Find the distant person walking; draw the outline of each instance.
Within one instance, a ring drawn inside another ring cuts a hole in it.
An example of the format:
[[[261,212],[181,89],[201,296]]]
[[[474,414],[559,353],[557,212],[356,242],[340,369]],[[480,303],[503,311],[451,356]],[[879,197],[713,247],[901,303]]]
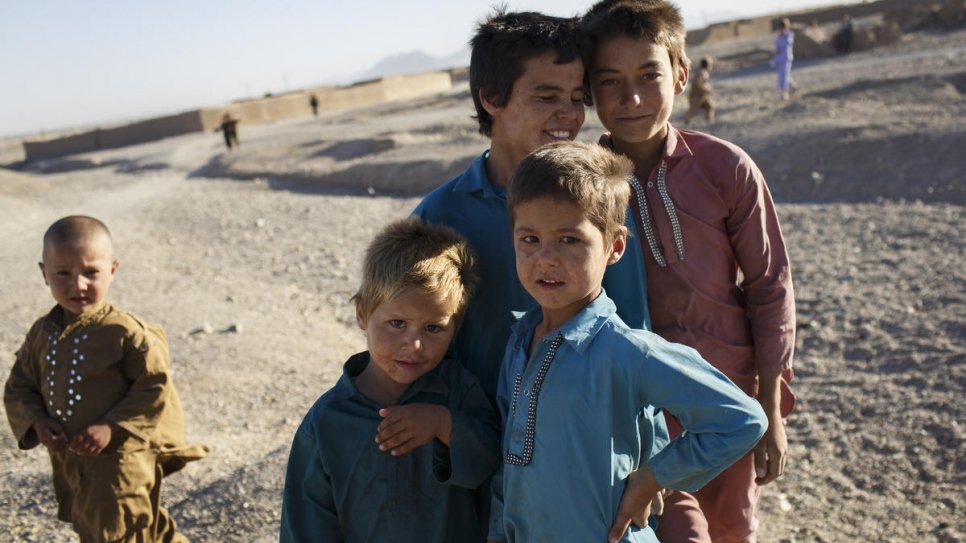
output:
[[[314,116],[318,116],[318,111],[319,101],[316,95],[314,93],[310,95],[310,100],[309,102]]]
[[[686,125],[690,125],[693,118],[697,115],[700,110],[704,110],[705,118],[708,123],[713,123],[715,108],[712,98],[713,90],[710,81],[710,72],[713,66],[713,59],[710,57],[703,57],[700,61],[700,69],[695,77],[692,81],[689,96],[689,108],[686,121]]]
[[[854,37],[854,24],[850,14],[845,14],[840,27],[833,38],[833,43],[836,50],[839,54],[846,54],[851,51]]]
[[[790,94],[794,91],[796,86],[792,78],[791,72],[793,59],[794,32],[791,28],[790,20],[786,17],[780,21],[778,33],[775,39],[775,53],[771,61],[771,66],[777,69],[778,87],[782,100],[787,100]]]
[[[230,113],[225,113],[222,118],[222,122],[216,130],[216,132],[221,131],[223,134],[226,147],[230,150],[239,145],[238,133],[237,132],[238,119],[232,117]]]

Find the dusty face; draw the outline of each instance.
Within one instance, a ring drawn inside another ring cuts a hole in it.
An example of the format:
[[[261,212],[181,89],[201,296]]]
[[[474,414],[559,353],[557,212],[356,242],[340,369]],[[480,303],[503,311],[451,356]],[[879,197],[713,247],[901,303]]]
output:
[[[89,239],[62,245],[52,244],[44,248],[44,259],[40,264],[40,268],[54,298],[64,311],[67,322],[71,322],[80,316],[97,308],[106,298],[119,263],[113,258],[112,243],[106,235],[95,235]]]
[[[673,70],[667,49],[643,39],[620,36],[604,41],[596,49],[590,74],[591,88],[598,115],[602,123],[617,141],[634,144],[662,141],[667,136],[668,124],[673,108],[675,96],[683,91],[687,82],[688,71],[683,66]]]
[[[558,53],[551,51],[525,60],[523,74],[515,81],[505,104],[501,107],[495,106],[482,96],[483,107],[493,116],[491,146],[517,161],[545,143],[571,140],[575,138],[584,120],[584,105],[583,64],[579,59],[566,64],[553,63]]]
[[[518,276],[525,289],[534,297],[543,310],[544,320],[552,328],[561,325],[596,298],[600,292],[602,279],[607,266],[618,261],[624,252],[626,238],[623,233],[611,242],[605,241],[602,232],[590,222],[578,207],[572,204],[545,197],[518,204],[514,210],[513,236]]]
[[[366,333],[371,362],[369,367],[380,386],[386,390],[393,390],[401,394],[411,384],[437,366],[444,357],[455,332],[454,314],[457,302],[450,300],[442,300],[437,296],[415,289],[409,289],[393,300],[380,304],[366,320],[357,313],[357,323]]]

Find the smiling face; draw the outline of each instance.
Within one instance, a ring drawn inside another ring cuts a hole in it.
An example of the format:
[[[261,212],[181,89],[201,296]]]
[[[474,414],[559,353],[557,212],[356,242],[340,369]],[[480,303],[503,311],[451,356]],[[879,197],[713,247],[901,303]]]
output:
[[[589,221],[580,208],[573,204],[547,196],[519,203],[514,207],[513,234],[518,276],[523,286],[536,300],[543,310],[545,332],[558,327],[595,299],[601,291],[601,283],[606,267],[619,260],[625,248],[626,236],[622,230],[611,240],[605,240],[603,233]]]
[[[571,140],[575,138],[584,120],[584,71],[582,62],[578,60],[563,64],[554,63],[558,55],[557,51],[549,51],[525,60],[523,73],[514,83],[505,104],[499,107],[492,104],[485,96],[481,96],[483,106],[492,117],[491,147],[494,153],[509,157],[515,165],[525,156],[545,143]]]
[[[379,304],[366,319],[357,310],[357,324],[366,332],[370,363],[365,370],[368,382],[374,383],[381,395],[388,395],[397,398],[415,381],[436,367],[444,357],[455,332],[456,324],[454,317],[457,301],[441,299],[438,295],[411,288],[392,299]]]
[[[63,309],[67,325],[84,314],[95,310],[106,298],[117,269],[118,263],[113,257],[112,243],[106,234],[96,233],[86,238],[67,243],[49,243],[45,245],[40,268],[53,297]]]
[[[673,68],[667,49],[641,38],[619,36],[602,41],[595,50],[590,75],[592,93],[600,121],[624,149],[634,145],[662,144],[668,132],[668,121],[672,113],[675,95],[682,93],[687,83],[688,71],[686,67]]]

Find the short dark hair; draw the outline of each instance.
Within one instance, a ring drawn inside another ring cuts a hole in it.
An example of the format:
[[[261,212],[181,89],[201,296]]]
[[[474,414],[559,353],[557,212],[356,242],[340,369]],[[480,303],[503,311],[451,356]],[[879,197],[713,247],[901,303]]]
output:
[[[561,18],[534,12],[519,12],[507,13],[504,8],[498,8],[494,13],[478,26],[476,33],[470,41],[471,53],[469,76],[471,94],[473,99],[480,133],[488,137],[492,135],[492,117],[483,107],[480,95],[484,94],[489,102],[501,108],[509,98],[514,83],[522,75],[525,61],[549,51],[557,52],[556,64],[566,64],[581,59],[577,42],[576,27],[578,18]]]
[[[581,20],[579,26],[579,39],[585,65],[590,68],[596,48],[602,41],[617,37],[640,38],[666,48],[673,68],[691,67],[686,51],[686,31],[680,10],[673,4],[665,0],[601,0],[590,8]]]
[[[629,178],[633,175],[634,168],[631,160],[595,143],[565,141],[546,144],[524,158],[515,170],[508,184],[507,202],[511,227],[515,224],[515,209],[522,203],[545,197],[570,203],[580,208],[587,218],[602,234],[608,242],[623,230],[630,196]]]
[[[50,225],[43,236],[43,243],[44,251],[51,247],[60,247],[88,241],[98,236],[105,236],[108,241],[113,243],[111,233],[105,224],[97,218],[83,215],[72,215],[61,218]]]

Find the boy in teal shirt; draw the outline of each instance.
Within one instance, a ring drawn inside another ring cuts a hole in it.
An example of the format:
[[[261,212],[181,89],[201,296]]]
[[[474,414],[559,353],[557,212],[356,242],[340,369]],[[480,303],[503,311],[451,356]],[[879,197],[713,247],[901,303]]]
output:
[[[362,286],[354,297],[358,324],[366,333],[368,350],[350,358],[338,383],[321,397],[305,417],[294,438],[288,464],[283,500],[280,541],[285,542],[331,541],[336,542],[390,541],[420,543],[480,542],[483,530],[472,491],[487,480],[498,465],[499,421],[476,378],[457,363],[443,358],[467,305],[474,281],[473,260],[465,241],[450,229],[427,225],[414,218],[391,223],[372,241],[365,257]]]
[[[616,313],[616,307],[600,286],[606,269],[621,259],[626,247],[625,213],[630,192],[627,180],[634,170],[630,161],[596,145],[557,142],[543,147],[522,161],[509,183],[508,205],[519,280],[540,306],[517,321],[505,352],[497,400],[504,422],[503,465],[494,480],[489,537],[490,541],[604,541],[617,514],[628,475],[636,469],[644,482],[639,493],[647,497],[665,488],[696,490],[753,447],[764,432],[767,421],[760,406],[687,346],[670,343],[650,332],[629,328]],[[664,409],[678,417],[686,432],[649,458],[648,439],[642,435],[638,417],[653,408]],[[621,536],[623,541],[656,542],[652,528],[633,526]]]

